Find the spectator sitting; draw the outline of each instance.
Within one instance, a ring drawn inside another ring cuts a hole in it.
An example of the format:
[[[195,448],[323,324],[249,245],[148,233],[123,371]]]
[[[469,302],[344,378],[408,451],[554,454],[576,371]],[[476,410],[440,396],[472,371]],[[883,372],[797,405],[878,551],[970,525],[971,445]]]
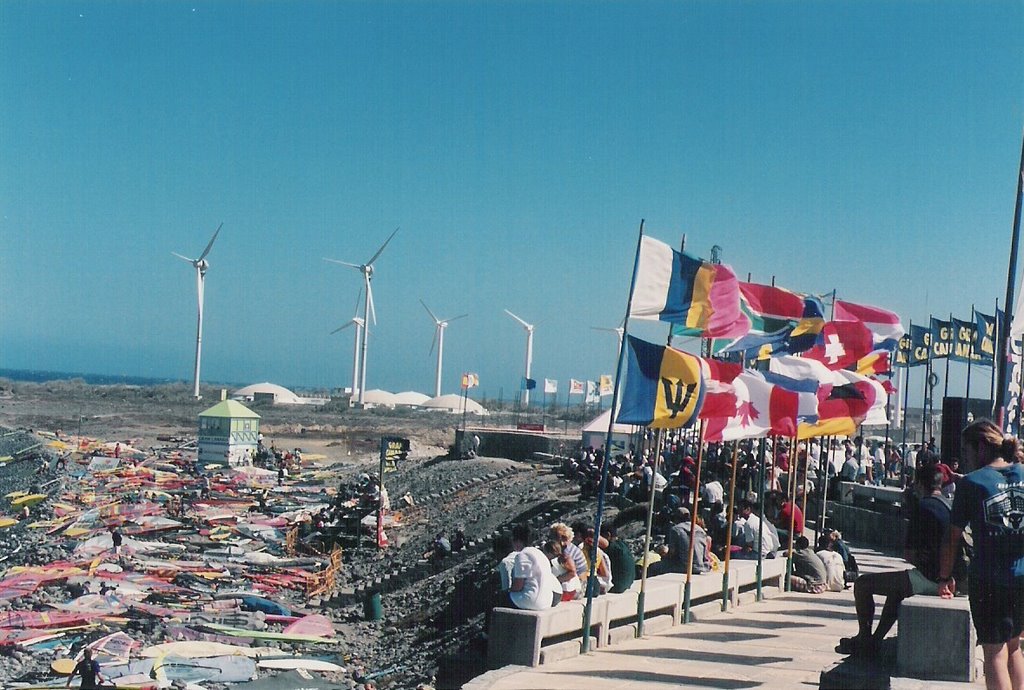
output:
[[[572,559],[562,550],[557,541],[546,541],[543,550],[544,554],[549,560],[552,572],[560,584],[561,590],[561,601],[572,601],[580,595],[581,589],[581,584]]]
[[[822,534],[818,541],[818,549],[816,553],[825,566],[827,575],[826,582],[826,590],[835,592],[842,591],[847,587],[845,579],[845,565],[841,555],[834,550],[834,543],[831,534]]]
[[[549,530],[548,539],[559,543],[566,555],[573,559],[576,575],[580,578],[581,586],[581,592],[585,592],[589,570],[585,556],[582,551],[573,541],[575,535],[573,530],[564,523],[554,523]]]
[[[636,572],[636,565],[634,557],[627,544],[618,538],[615,526],[609,523],[604,523],[601,528],[601,534],[608,542],[607,552],[611,571],[612,585],[609,591],[613,593],[621,593],[629,590],[635,580]]]
[[[495,568],[498,578],[497,606],[512,606],[509,592],[512,582],[512,574],[515,557],[518,552],[513,547],[511,538],[506,534],[500,534],[493,539],[492,552],[499,561]]]
[[[515,526],[512,537],[513,548],[518,551],[514,559],[510,595],[513,605],[520,609],[531,610],[544,610],[556,605],[562,598],[562,587],[553,574],[550,563],[541,550],[529,545],[531,538],[529,525],[522,523]]]
[[[826,590],[826,584],[829,578],[825,564],[819,556],[810,548],[809,541],[806,537],[802,535],[796,539],[792,556],[793,570],[790,581],[791,587],[794,591],[818,594]]]
[[[692,573],[698,574],[710,571],[710,562],[707,535],[703,528],[691,523],[691,514],[687,507],[679,507],[672,516],[673,524],[668,533],[667,545],[660,547],[660,553],[663,558],[656,567],[652,567],[652,575],[668,572],[686,573],[689,562],[691,546],[690,534],[693,529],[693,550]]]

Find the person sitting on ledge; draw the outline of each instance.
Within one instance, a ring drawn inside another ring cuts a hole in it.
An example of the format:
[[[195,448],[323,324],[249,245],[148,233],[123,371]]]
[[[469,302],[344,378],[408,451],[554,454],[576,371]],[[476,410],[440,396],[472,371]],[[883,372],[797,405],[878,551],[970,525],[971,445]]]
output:
[[[837,649],[841,653],[877,657],[883,640],[896,621],[902,600],[914,594],[939,595],[939,557],[941,547],[950,523],[951,502],[941,494],[942,473],[921,471],[918,475],[915,487],[921,497],[916,509],[911,515],[907,529],[904,557],[914,567],[907,570],[863,574],[855,580],[854,592],[859,631],[855,637],[841,639]],[[870,632],[875,610],[875,595],[886,596],[885,602],[875,632]]]

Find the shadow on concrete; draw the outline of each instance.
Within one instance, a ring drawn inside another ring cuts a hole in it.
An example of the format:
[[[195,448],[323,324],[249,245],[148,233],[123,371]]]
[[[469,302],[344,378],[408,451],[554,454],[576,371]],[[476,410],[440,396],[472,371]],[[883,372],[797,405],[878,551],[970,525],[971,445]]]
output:
[[[847,620],[857,620],[856,614],[839,611],[832,609],[801,609],[796,611],[775,611],[765,612],[769,615],[778,615],[802,617],[804,616],[820,618]]]
[[[699,650],[684,650],[668,648],[645,648],[647,649],[623,650],[610,650],[608,654],[616,654],[667,659],[692,660],[710,663],[741,665],[763,665],[793,661],[793,657],[759,656],[714,652]]]
[[[703,623],[709,625],[718,625],[728,627],[734,627],[768,629],[793,628],[815,628],[826,627],[822,624],[814,623],[802,623],[787,621],[771,621],[748,619],[733,619],[718,618],[714,619],[709,619]]]
[[[669,637],[690,638],[715,642],[739,642],[770,639],[780,637],[777,635],[763,633],[741,632],[684,632],[680,633],[663,633],[659,636]]]
[[[820,675],[819,686],[820,690],[889,690],[891,686],[891,678],[895,673],[896,651],[896,638],[887,638],[882,644],[881,655],[876,659],[869,659],[851,656],[824,669]]]
[[[665,673],[659,673],[644,671],[616,670],[608,670],[604,671],[574,671],[565,675],[613,679],[625,682],[634,681],[656,683],[662,683],[673,686],[694,686],[712,688],[719,688],[726,690],[749,688],[761,686],[762,682],[747,680],[705,678]],[[555,676],[562,674],[556,673],[550,675]]]

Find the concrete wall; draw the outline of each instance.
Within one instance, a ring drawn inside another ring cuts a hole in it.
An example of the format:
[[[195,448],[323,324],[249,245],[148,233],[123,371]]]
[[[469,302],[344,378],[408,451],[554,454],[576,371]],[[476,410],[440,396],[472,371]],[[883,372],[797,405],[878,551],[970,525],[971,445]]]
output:
[[[904,545],[907,522],[898,512],[881,512],[852,505],[834,504],[828,508],[831,514],[826,524],[827,528],[836,529],[842,532],[844,540],[887,549],[902,550]]]
[[[533,461],[535,452],[554,454],[571,453],[580,439],[570,437],[549,435],[539,432],[527,432],[511,430],[479,429],[470,428],[465,432],[467,449],[474,433],[482,439],[479,452],[480,456],[505,458],[518,461]],[[456,445],[462,440],[462,430],[456,430]]]

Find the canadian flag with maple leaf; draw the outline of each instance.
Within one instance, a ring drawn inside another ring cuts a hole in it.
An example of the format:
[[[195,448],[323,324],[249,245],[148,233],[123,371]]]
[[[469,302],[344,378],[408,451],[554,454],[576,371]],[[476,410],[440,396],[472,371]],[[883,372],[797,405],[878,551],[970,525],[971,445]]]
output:
[[[770,434],[792,436],[796,434],[799,408],[799,394],[768,382],[760,372],[742,369],[740,365],[711,360],[702,360],[702,370],[705,386],[705,399],[699,417],[705,421],[705,439],[709,441],[728,441],[751,438],[756,438]]]

